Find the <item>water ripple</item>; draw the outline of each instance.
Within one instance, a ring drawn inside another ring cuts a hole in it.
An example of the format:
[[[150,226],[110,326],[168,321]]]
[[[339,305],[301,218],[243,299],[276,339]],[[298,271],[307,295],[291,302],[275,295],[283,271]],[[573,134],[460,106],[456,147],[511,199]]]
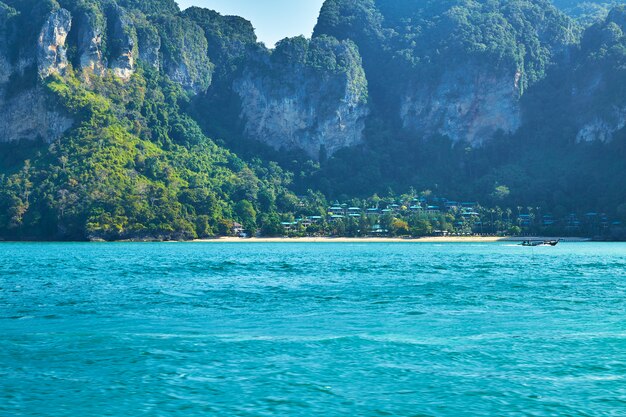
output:
[[[456,416],[529,415],[616,416],[626,414],[626,245],[622,244],[566,244],[532,253],[520,247],[501,244],[416,245],[372,244],[209,245],[201,244],[0,244],[0,416],[72,416],[76,415],[221,416]]]

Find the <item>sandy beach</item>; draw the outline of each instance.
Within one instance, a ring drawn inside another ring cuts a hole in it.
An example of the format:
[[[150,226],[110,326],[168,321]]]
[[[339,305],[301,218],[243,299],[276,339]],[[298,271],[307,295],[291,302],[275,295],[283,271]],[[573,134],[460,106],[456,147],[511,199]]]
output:
[[[567,242],[579,242],[588,241],[590,239],[578,238],[538,237],[506,237],[484,236],[472,236],[462,237],[451,236],[447,237],[428,237],[412,239],[410,238],[343,238],[321,237],[293,238],[247,238],[225,237],[214,239],[203,239],[195,240],[194,242],[227,243],[482,243],[505,242],[521,242],[525,240],[553,240],[560,239]]]

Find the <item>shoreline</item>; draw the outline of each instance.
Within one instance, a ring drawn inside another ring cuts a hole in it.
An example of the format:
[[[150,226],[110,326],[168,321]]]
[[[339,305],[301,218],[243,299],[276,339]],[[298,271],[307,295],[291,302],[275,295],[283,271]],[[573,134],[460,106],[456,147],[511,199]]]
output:
[[[348,237],[314,237],[292,238],[284,237],[266,238],[258,237],[252,238],[224,237],[189,240],[132,239],[109,241],[102,240],[80,241],[60,241],[52,240],[48,241],[26,240],[19,241],[11,240],[0,240],[0,244],[5,243],[507,243],[519,243],[528,240],[538,241],[557,240],[566,243],[596,242],[601,243],[619,242],[621,241],[598,240],[580,237],[545,237],[541,236],[527,237],[469,236],[450,236],[444,237],[401,238],[377,237],[352,238]]]
[[[536,237],[497,237],[475,236],[459,237],[451,236],[449,237],[400,238],[383,238],[377,237],[371,238],[317,237],[295,238],[250,238],[224,237],[212,239],[199,239],[191,241],[197,243],[486,243],[509,242],[522,242],[526,240],[555,240],[559,239],[563,242],[590,242],[592,239],[582,238]]]

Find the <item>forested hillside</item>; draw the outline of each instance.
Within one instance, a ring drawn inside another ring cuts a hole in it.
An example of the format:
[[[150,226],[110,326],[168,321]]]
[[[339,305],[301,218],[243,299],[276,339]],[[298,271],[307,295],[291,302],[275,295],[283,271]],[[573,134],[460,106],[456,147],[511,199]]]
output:
[[[362,52],[376,117],[370,119],[367,131],[367,146],[347,151],[327,163],[317,174],[317,181],[332,193],[344,193],[348,190],[366,192],[374,182],[383,185],[380,189],[402,190],[412,185],[419,189],[441,188],[447,194],[487,202],[495,187],[505,185],[511,190],[507,204],[536,205],[572,209],[605,210],[622,204],[626,197],[620,184],[624,184],[622,140],[619,136],[621,111],[616,105],[621,96],[619,61],[622,27],[619,22],[622,8],[616,8],[606,22],[600,22],[586,29],[551,6],[548,1],[467,2],[461,1],[351,1],[334,0],[325,2],[314,36],[330,35],[354,40]],[[583,82],[584,76],[588,85],[572,86]]]
[[[181,11],[174,0],[0,0],[0,239],[184,239],[237,233],[241,230],[278,235],[302,218],[328,218],[328,224],[310,230],[352,230],[327,214],[330,200],[350,201],[364,212],[369,204],[385,207],[419,204],[443,204],[448,199],[477,202],[500,213],[525,207],[559,216],[601,213],[617,227],[626,215],[626,90],[626,6],[594,2],[523,0],[326,0],[311,39],[300,37],[281,40],[273,50],[258,42],[250,21],[196,7]],[[411,216],[411,233],[455,226],[453,222]],[[365,233],[377,224],[353,222],[353,233]],[[468,230],[460,210],[455,223]]]
[[[613,1],[601,0],[592,1],[586,0],[554,0],[553,3],[559,8],[569,15],[576,19],[578,23],[584,26],[588,26],[597,22],[605,18],[612,7],[617,5],[626,3],[624,0],[611,0]]]
[[[0,235],[13,239],[110,239],[139,238],[184,239],[230,233],[233,219],[238,219],[250,227],[256,227],[256,209],[269,213],[281,209],[280,200],[289,201],[289,176],[275,166],[259,163],[253,167],[207,138],[184,110],[193,91],[205,91],[210,83],[213,66],[206,53],[207,43],[200,28],[178,16],[178,9],[174,2],[120,2],[130,9],[121,9],[112,2],[67,1],[29,2],[19,0],[3,4],[3,38],[11,41],[0,44],[5,64],[11,71],[3,88],[7,108],[14,110],[19,105],[41,105],[42,110],[50,109],[69,122],[56,132],[61,137],[44,137],[46,130],[30,141],[5,136],[3,141],[0,182]],[[22,120],[10,120],[22,125],[25,136],[38,126],[41,115],[25,108]],[[159,44],[159,53],[151,53],[150,46]],[[67,36],[67,43],[59,45],[62,36]]]

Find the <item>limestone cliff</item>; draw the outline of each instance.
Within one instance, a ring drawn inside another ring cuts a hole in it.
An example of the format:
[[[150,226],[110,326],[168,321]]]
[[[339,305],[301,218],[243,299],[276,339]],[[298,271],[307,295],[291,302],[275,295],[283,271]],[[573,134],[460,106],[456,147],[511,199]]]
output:
[[[522,123],[521,97],[529,87],[545,77],[549,66],[558,56],[568,54],[570,45],[577,41],[578,31],[569,19],[544,0],[526,1],[481,1],[471,2],[459,0],[439,1],[381,0],[326,0],[313,36],[331,35],[339,39],[351,39],[358,45],[370,85],[373,113],[382,116],[393,129],[400,125],[408,137],[425,138],[440,135],[447,136],[454,142],[463,141],[478,147],[499,132],[511,133],[517,131]]]
[[[596,117],[582,126],[579,130],[576,138],[577,142],[609,142],[613,140],[615,134],[626,126],[626,107],[615,108],[613,112],[602,117]]]
[[[139,60],[148,66],[161,70],[174,81],[193,93],[205,91],[210,86],[213,66],[208,57],[208,45],[202,29],[190,20],[176,15],[152,17],[142,12],[159,11],[163,3],[154,2],[123,1],[124,8],[113,1],[96,1],[52,0],[43,2],[7,0],[8,4],[0,3],[0,143],[24,140],[41,140],[50,142],[60,138],[74,124],[71,119],[57,111],[47,95],[44,85],[48,77],[56,75],[65,76],[71,68],[87,81],[90,73],[102,77],[108,72],[125,81],[129,80],[137,70]],[[173,14],[179,12],[174,1],[166,4]]]
[[[358,51],[351,42],[341,42],[329,37],[322,37],[309,42],[303,38],[288,39],[281,42],[271,56],[258,61],[246,69],[243,76],[235,82],[234,88],[241,98],[241,117],[248,137],[264,142],[276,149],[302,149],[313,158],[318,158],[322,152],[331,155],[341,149],[362,143],[366,116],[370,113],[367,104],[367,84]]]
[[[108,17],[109,23],[109,45],[111,57],[111,68],[115,75],[125,80],[129,79],[135,71],[136,41],[136,34],[134,25],[132,21],[125,10],[118,6],[114,6],[109,9]]]
[[[625,73],[624,66],[624,51],[626,47],[626,6],[613,8],[605,20],[597,23],[587,30],[582,42],[581,55],[571,81],[567,86],[569,91],[566,102],[569,108],[569,112],[578,116],[572,122],[578,129],[577,142],[611,142],[617,132],[626,127],[626,92],[623,81]]]
[[[162,45],[161,38],[157,29],[144,17],[135,17],[135,24],[137,36],[138,50],[138,58],[147,65],[155,69],[160,69],[161,65],[160,53]]]
[[[17,14],[16,10],[1,2],[0,3],[0,84],[6,83],[9,79],[11,72],[10,53],[9,55],[10,39],[9,41],[10,30],[9,26],[13,17]]]
[[[68,65],[66,40],[72,24],[70,12],[64,9],[51,10],[44,18],[44,25],[39,29],[35,44],[29,50],[29,55],[16,58],[10,51],[11,32],[16,30],[11,19],[17,15],[16,11],[1,7],[0,20],[2,22],[0,46],[0,142],[10,142],[22,140],[41,140],[50,142],[59,138],[72,124],[72,120],[54,109],[48,102],[43,89],[37,81],[52,74],[63,74]]]
[[[522,120],[519,100],[520,96],[519,81],[520,74],[513,71],[499,75],[487,67],[479,65],[467,65],[447,70],[435,80],[413,83],[402,96],[401,119],[404,127],[425,135],[437,135],[447,136],[455,142],[463,141],[476,146],[482,144],[497,132],[512,133],[520,127]]]
[[[37,52],[39,75],[42,79],[54,74],[63,74],[68,65],[66,45],[66,40],[72,24],[72,17],[69,11],[64,9],[60,9],[51,13],[42,28],[38,39]]]
[[[22,140],[38,140],[49,142],[59,139],[66,131],[72,127],[73,121],[61,112],[55,111],[53,107],[48,101],[42,87],[37,87],[20,93],[8,99],[0,102],[0,142],[12,142]]]
[[[202,29],[192,21],[176,16],[161,17],[156,23],[161,37],[161,51],[163,58],[161,65],[164,72],[175,82],[196,93],[206,91],[211,84],[214,67],[208,56],[208,43]]]
[[[276,149],[303,149],[311,158],[336,154],[339,150],[368,142],[363,133],[367,120],[375,120],[398,137],[425,138],[438,135],[479,147],[499,132],[514,133],[522,126],[524,110],[520,98],[545,77],[553,66],[569,66],[560,55],[581,55],[569,71],[569,93],[562,98],[567,112],[579,115],[571,124],[578,130],[578,141],[609,140],[626,125],[626,104],[620,91],[622,64],[589,63],[591,57],[609,56],[626,42],[625,12],[615,9],[606,21],[593,26],[576,52],[570,43],[580,41],[572,22],[542,0],[523,2],[502,1],[466,3],[460,0],[419,2],[388,0],[326,0],[313,39],[295,38],[281,41],[273,52],[259,44],[250,21],[194,7],[182,12],[173,0],[0,0],[0,125],[3,142],[24,139],[56,140],[73,124],[46,100],[45,79],[53,75],[78,74],[87,85],[91,76],[113,75],[126,82],[143,68],[153,68],[197,97],[188,108],[204,126],[219,125],[218,134],[225,132],[262,142]]]
[[[103,75],[106,68],[106,63],[102,48],[103,44],[103,39],[106,32],[105,22],[98,15],[92,11],[85,10],[78,13],[75,21],[76,27],[78,62],[79,67],[83,69],[88,69],[98,75]]]

